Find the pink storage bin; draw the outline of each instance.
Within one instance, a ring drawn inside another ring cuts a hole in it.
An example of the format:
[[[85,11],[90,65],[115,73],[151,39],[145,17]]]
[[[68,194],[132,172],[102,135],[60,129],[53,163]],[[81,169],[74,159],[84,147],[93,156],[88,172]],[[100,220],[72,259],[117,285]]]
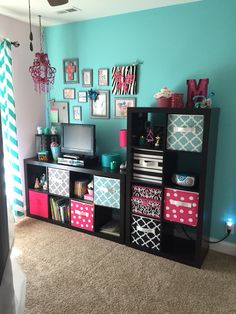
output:
[[[174,189],[166,188],[164,192],[164,208],[163,219],[184,224],[194,226],[196,226],[198,221],[198,214],[199,194],[196,192],[192,192]]]
[[[171,107],[171,97],[169,98],[164,97],[160,97],[157,101],[157,107],[160,108]]]
[[[72,226],[86,230],[91,231],[95,230],[94,229],[94,207],[93,205],[77,201],[71,200],[71,226]]]
[[[29,210],[30,214],[36,215],[41,217],[48,218],[48,196],[46,193],[42,193],[30,190],[29,193]]]

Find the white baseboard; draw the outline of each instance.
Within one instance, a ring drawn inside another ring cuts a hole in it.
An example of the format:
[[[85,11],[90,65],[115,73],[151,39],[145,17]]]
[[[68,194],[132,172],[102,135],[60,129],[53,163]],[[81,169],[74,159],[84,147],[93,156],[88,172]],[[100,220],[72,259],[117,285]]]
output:
[[[230,255],[236,256],[236,244],[234,243],[232,243],[224,241],[222,242],[217,243],[213,244],[210,244],[210,250],[216,251],[219,252]],[[219,239],[211,238],[210,237],[210,241],[216,241]]]

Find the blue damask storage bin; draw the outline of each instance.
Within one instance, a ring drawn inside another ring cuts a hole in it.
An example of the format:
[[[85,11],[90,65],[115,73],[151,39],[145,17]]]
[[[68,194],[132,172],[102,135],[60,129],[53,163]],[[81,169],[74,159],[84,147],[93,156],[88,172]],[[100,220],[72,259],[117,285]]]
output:
[[[193,115],[173,114],[169,114],[168,117],[167,141],[167,149],[172,150],[185,151],[198,152],[202,152],[203,131],[204,123],[204,115]]]
[[[120,208],[120,180],[118,179],[109,178],[97,176],[94,176],[94,204],[104,206],[115,208]]]

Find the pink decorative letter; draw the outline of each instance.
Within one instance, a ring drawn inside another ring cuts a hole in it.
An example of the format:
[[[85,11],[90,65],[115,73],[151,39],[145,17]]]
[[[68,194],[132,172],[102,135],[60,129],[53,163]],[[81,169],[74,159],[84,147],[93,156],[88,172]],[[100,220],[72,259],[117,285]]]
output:
[[[208,92],[207,91],[209,80],[210,79],[206,78],[204,79],[200,79],[198,84],[197,86],[196,80],[192,79],[191,80],[187,80],[188,90],[186,107],[188,108],[192,108],[195,102],[196,102],[203,99],[198,98],[200,99],[198,100],[197,98],[193,103],[193,97],[199,95],[207,97]]]

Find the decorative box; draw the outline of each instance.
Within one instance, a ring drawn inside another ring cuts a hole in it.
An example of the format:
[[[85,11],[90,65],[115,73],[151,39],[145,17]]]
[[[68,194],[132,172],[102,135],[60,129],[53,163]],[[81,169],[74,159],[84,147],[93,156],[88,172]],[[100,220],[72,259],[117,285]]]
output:
[[[86,194],[84,194],[84,200],[93,201],[93,195],[91,195],[88,193]]]
[[[136,215],[132,215],[131,220],[131,242],[139,246],[160,251],[160,248],[161,224],[159,220],[143,217]]]
[[[131,206],[132,212],[138,214],[155,218],[160,218],[161,210],[161,208],[162,190],[157,188],[148,187],[136,185],[132,185],[132,189]]]
[[[49,193],[52,194],[60,195],[62,196],[69,197],[69,171],[65,170],[50,168],[48,168],[49,186]]]
[[[198,152],[202,152],[203,131],[204,123],[204,115],[196,115],[174,114],[169,114],[168,117],[167,140],[167,149],[172,150],[185,151]]]
[[[38,154],[38,160],[41,161],[48,161],[48,151],[40,151],[36,154]]]
[[[199,194],[196,192],[192,192],[181,190],[166,188],[164,191],[164,209],[163,218],[170,221],[177,222],[188,225],[195,226],[197,225],[198,217],[198,212]]]
[[[115,208],[120,208],[120,180],[118,179],[108,178],[106,177],[94,176],[94,204],[104,206]]]
[[[94,229],[94,206],[90,204],[85,203],[72,200],[71,201],[71,225],[78,228],[84,229],[89,231],[93,231]]]
[[[141,149],[135,149],[134,153],[133,154],[133,177],[135,180],[149,182],[157,184],[162,184],[163,168],[163,151],[160,151],[149,149],[148,150],[139,148]]]
[[[30,214],[36,215],[41,217],[48,218],[48,195],[45,193],[36,192],[31,190],[29,192],[29,210]]]

